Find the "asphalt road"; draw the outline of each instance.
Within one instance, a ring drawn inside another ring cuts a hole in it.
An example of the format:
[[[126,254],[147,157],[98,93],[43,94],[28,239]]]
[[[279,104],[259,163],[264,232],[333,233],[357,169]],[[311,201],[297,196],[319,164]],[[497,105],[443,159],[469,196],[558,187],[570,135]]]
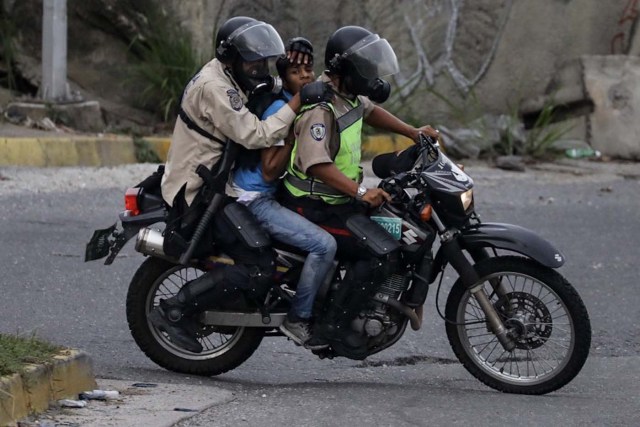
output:
[[[179,425],[259,425],[263,419],[274,423],[296,421],[300,425],[416,425],[495,424],[638,425],[640,361],[640,297],[637,268],[640,252],[640,166],[573,164],[569,166],[547,166],[522,173],[501,171],[478,165],[466,169],[475,180],[476,208],[484,221],[514,223],[534,230],[557,245],[568,261],[559,271],[575,286],[587,306],[592,321],[593,339],[590,357],[583,372],[563,390],[537,398],[499,394],[483,386],[458,364],[446,340],[443,323],[434,309],[435,294],[429,295],[423,330],[406,334],[396,345],[360,363],[343,359],[321,360],[281,338],[269,338],[242,367],[216,378],[191,378],[164,371],[145,358],[129,334],[124,311],[127,285],[143,258],[128,245],[112,266],[83,262],[84,245],[95,229],[112,225],[121,206],[124,187],[110,188],[108,184],[77,186],[3,192],[2,188],[18,177],[0,170],[8,180],[0,180],[0,265],[2,290],[0,332],[36,335],[61,344],[86,350],[93,356],[97,376],[104,378],[216,386],[232,391],[235,397],[228,403],[215,407]],[[56,171],[47,170],[52,181]]]

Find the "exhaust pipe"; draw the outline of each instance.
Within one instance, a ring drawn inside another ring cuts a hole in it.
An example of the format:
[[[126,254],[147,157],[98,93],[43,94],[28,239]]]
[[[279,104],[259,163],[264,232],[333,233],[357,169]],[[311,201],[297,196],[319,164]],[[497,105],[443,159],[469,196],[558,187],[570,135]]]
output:
[[[139,230],[135,246],[135,250],[145,255],[160,257],[165,257],[165,254],[163,250],[163,245],[164,237],[162,233],[159,229],[145,227]]]

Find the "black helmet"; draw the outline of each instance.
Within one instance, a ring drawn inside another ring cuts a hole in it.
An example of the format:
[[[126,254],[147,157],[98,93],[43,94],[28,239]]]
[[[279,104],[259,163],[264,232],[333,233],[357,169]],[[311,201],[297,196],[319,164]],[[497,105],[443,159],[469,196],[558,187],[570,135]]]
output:
[[[216,36],[216,50],[215,55],[218,60],[227,63],[234,61],[238,55],[245,61],[255,61],[278,56],[284,54],[284,46],[280,37],[275,29],[270,25],[249,17],[240,16],[229,19],[221,26]]]
[[[398,72],[397,59],[393,50],[386,40],[364,28],[356,26],[347,26],[339,29],[329,38],[325,52],[325,64],[330,72],[338,75],[343,79],[346,89],[352,94],[369,96],[374,102],[383,102],[388,98],[390,91],[390,84],[380,78]]]
[[[216,58],[222,62],[230,66],[233,75],[244,92],[250,95],[259,90],[272,90],[277,86],[277,82],[271,74],[269,68],[268,59],[284,55],[284,46],[280,37],[275,29],[270,25],[249,17],[239,16],[227,20],[221,27],[216,36]],[[250,63],[251,69],[246,69],[246,63]]]

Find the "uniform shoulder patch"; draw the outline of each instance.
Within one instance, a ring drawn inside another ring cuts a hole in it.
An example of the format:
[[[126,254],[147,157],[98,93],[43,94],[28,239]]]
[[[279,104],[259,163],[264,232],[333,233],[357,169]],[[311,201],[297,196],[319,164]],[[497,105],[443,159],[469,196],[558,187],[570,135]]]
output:
[[[314,123],[310,128],[310,133],[313,139],[317,141],[320,141],[324,139],[326,135],[326,128],[324,124],[320,123]]]
[[[233,110],[238,111],[242,108],[243,104],[243,102],[238,92],[234,89],[230,89],[226,91],[227,95],[228,95],[230,104]]]

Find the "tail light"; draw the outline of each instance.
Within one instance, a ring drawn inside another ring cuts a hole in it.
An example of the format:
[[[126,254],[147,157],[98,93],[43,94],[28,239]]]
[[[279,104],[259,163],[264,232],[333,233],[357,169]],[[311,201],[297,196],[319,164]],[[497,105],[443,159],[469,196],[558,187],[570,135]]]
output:
[[[128,216],[135,216],[140,213],[140,209],[138,205],[138,197],[143,188],[128,188],[125,193],[125,209],[128,213]]]

